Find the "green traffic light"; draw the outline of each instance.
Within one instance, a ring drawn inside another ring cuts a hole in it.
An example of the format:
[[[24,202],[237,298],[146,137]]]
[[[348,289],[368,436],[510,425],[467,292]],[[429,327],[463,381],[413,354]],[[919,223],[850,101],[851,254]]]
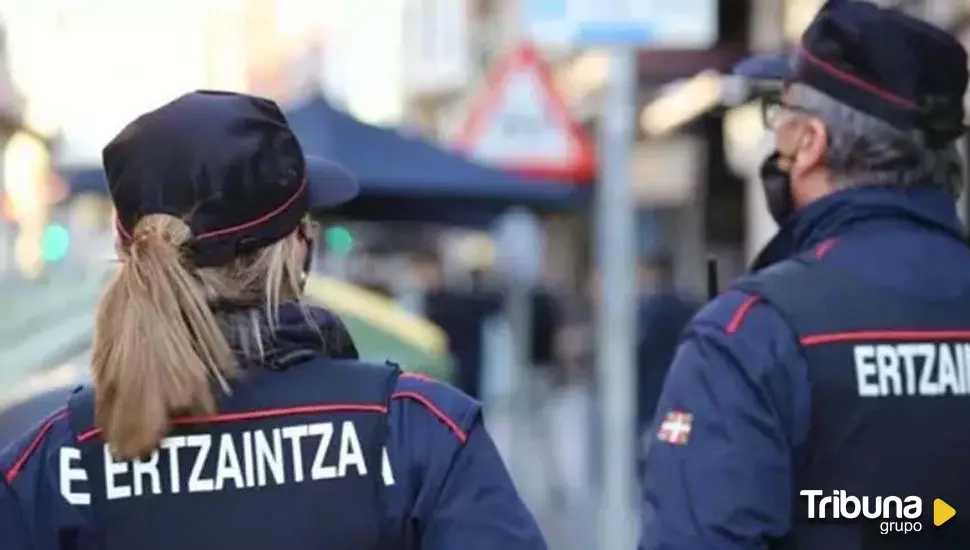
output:
[[[346,227],[340,226],[335,226],[328,228],[325,232],[325,241],[329,250],[337,254],[345,254],[350,252],[353,248],[354,240],[352,233]]]
[[[42,256],[45,262],[55,262],[64,258],[67,254],[70,244],[70,231],[62,225],[54,224],[48,226],[45,230],[42,239],[41,248]]]

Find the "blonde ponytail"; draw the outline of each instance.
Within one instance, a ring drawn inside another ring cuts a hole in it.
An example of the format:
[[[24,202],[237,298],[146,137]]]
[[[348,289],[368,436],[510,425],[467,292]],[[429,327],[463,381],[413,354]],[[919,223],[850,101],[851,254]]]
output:
[[[139,221],[133,232],[131,241],[122,252],[122,264],[104,293],[97,310],[92,369],[95,392],[95,423],[117,458],[137,458],[149,454],[169,431],[172,417],[178,414],[212,414],[217,408],[212,389],[213,381],[227,391],[229,382],[237,373],[236,363],[221,326],[207,302],[205,290],[196,275],[183,262],[179,249],[191,236],[189,227],[179,219],[166,215],[149,215]]]

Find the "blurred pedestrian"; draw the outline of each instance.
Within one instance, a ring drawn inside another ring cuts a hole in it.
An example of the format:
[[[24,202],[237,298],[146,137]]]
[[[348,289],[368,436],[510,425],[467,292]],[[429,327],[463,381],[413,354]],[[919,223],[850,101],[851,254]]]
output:
[[[698,302],[677,286],[674,265],[674,259],[669,250],[661,249],[644,256],[638,267],[638,283],[640,295],[637,310],[637,434],[641,433],[651,422],[664,381],[684,330],[699,306]]]
[[[776,150],[761,167],[767,204],[781,231],[757,261],[752,272],[705,307],[692,322],[667,377],[647,461],[645,504],[642,550],[761,550],[772,548],[831,550],[970,548],[970,528],[958,519],[939,528],[931,524],[940,500],[959,510],[970,507],[970,392],[965,365],[970,337],[970,253],[954,202],[959,193],[957,140],[964,135],[964,102],[968,79],[967,52],[954,36],[898,11],[849,0],[827,2],[810,23],[794,53],[755,58],[737,68],[748,79],[782,79],[782,94],[765,101],[764,121],[776,138]]]
[[[534,521],[518,495],[482,421],[479,404],[450,386],[402,373],[396,365],[362,364],[339,318],[300,302],[313,247],[308,214],[349,201],[358,187],[352,176],[333,164],[305,157],[277,104],[265,99],[223,92],[189,93],[131,122],[103,151],[104,165],[116,210],[120,268],[100,300],[96,321],[91,388],[80,388],[59,410],[0,455],[0,530],[3,550],[108,549],[401,549],[538,550],[546,547]]]
[[[421,310],[426,317],[441,328],[447,337],[450,352],[455,362],[455,383],[459,389],[476,399],[481,398],[482,370],[484,337],[483,330],[486,319],[500,311],[502,303],[500,293],[483,286],[469,289],[448,288],[445,283],[445,276],[442,260],[434,248],[424,248],[415,252],[412,257],[412,269],[421,283],[423,293]]]

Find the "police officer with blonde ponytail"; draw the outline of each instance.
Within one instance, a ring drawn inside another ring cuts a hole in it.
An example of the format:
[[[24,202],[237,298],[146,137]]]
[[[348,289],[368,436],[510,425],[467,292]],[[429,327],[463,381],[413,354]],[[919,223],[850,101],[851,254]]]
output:
[[[103,151],[104,166],[116,211],[120,266],[97,308],[91,387],[79,387],[61,408],[0,455],[0,547],[7,550],[302,549],[544,550],[545,543],[514,487],[482,422],[479,404],[450,386],[400,372],[395,365],[362,364],[340,320],[300,302],[312,248],[310,214],[348,202],[358,192],[355,178],[334,164],[306,157],[278,107],[269,100],[232,93],[196,91],[133,120]]]

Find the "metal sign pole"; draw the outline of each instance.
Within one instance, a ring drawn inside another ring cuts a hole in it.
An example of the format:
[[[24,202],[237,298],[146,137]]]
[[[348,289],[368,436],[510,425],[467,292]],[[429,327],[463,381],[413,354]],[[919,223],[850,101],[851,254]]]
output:
[[[544,240],[541,226],[534,215],[525,210],[513,208],[502,217],[496,229],[495,241],[498,247],[496,266],[506,283],[505,307],[510,329],[513,358],[511,367],[510,408],[513,418],[509,467],[516,482],[522,487],[530,469],[526,466],[536,458],[528,451],[531,425],[525,420],[538,415],[531,388],[532,295],[540,280],[544,250]]]
[[[530,451],[531,423],[525,421],[538,415],[532,393],[531,366],[532,323],[531,288],[520,281],[510,281],[506,289],[505,304],[511,336],[514,357],[511,396],[511,410],[514,420],[510,428],[512,445],[508,466],[516,483],[520,490],[527,486],[529,481],[527,474],[530,470],[528,463],[537,459]],[[531,498],[533,494],[526,493],[527,504],[536,504]]]
[[[605,550],[632,549],[636,547],[637,531],[634,428],[635,346],[635,211],[632,197],[629,164],[633,148],[637,82],[636,52],[632,47],[619,45],[611,50],[608,82],[605,90],[600,142],[600,175],[596,215],[597,231],[597,256],[602,286],[598,305],[596,359],[602,415],[603,480],[599,510],[599,548]]]

